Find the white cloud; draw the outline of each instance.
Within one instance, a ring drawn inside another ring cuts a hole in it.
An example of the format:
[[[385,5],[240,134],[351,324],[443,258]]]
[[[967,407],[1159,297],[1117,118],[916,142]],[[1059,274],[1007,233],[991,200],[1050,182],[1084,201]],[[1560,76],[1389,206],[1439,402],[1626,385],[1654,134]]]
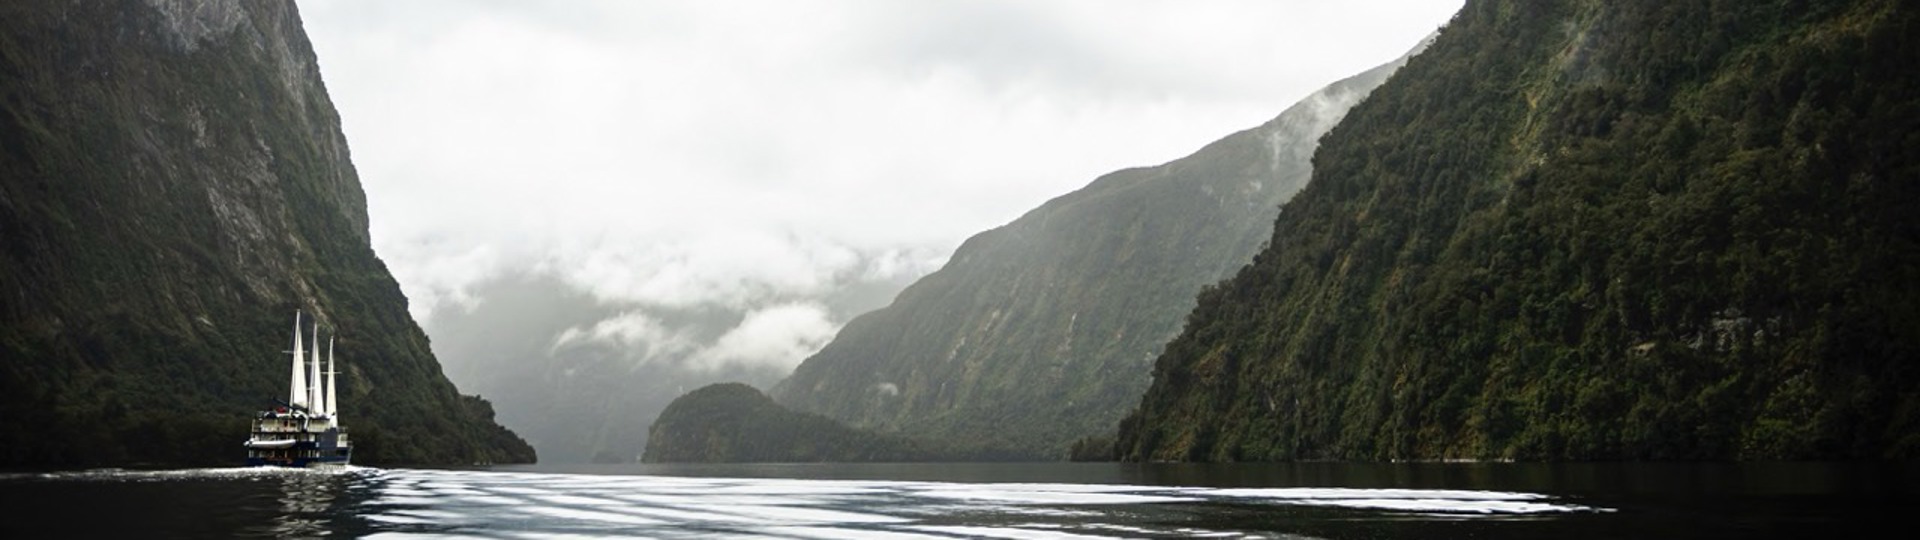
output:
[[[700,328],[676,328],[649,314],[636,311],[624,312],[590,325],[567,328],[557,335],[548,351],[549,356],[565,356],[581,348],[622,359],[630,368],[658,364],[711,372],[729,368],[752,368],[773,367],[785,373],[824,346],[839,329],[823,305],[798,302],[774,305],[748,310],[738,324],[713,339],[703,340],[695,336]]]
[[[697,346],[691,339],[664,326],[660,321],[643,312],[626,312],[598,322],[588,328],[576,327],[565,329],[555,339],[550,352],[581,345],[596,343],[622,351],[637,364],[676,359]]]
[[[826,345],[837,331],[837,325],[828,319],[826,310],[820,306],[808,304],[784,304],[761,309],[748,314],[741,324],[720,337],[713,346],[693,356],[695,365],[714,368],[731,365],[772,366],[787,372]]]
[[[475,285],[508,273],[549,273],[618,308],[717,306],[740,312],[818,299],[865,277],[931,270],[966,236],[999,225],[1108,171],[1172,160],[1226,134],[1261,123],[1318,87],[1393,58],[1447,19],[1460,1],[1053,1],[803,2],[771,1],[635,2],[604,0],[566,3],[316,0],[301,2],[302,13],[368,195],[375,248],[388,263],[422,321],[438,306],[471,307]]]
[[[567,268],[562,274],[570,283],[604,300],[673,308],[713,305],[732,308],[746,308],[761,300],[798,296],[817,297],[826,294],[838,276],[852,271],[862,263],[862,255],[843,245],[759,231],[719,229],[692,233],[673,242],[633,243],[564,250],[553,255],[555,265]]]
[[[632,383],[670,381],[682,390],[728,378],[769,382],[826,344],[847,319],[943,264],[960,242],[1115,170],[1173,160],[1230,133],[1261,124],[1319,87],[1397,57],[1458,9],[1461,0],[915,0],[767,0],[503,2],[463,0],[301,0],[301,13],[367,195],[374,246],[407,294],[414,317],[435,333],[435,348],[463,387],[488,392],[517,430],[570,440],[597,437],[551,415],[555,403],[656,403],[671,395],[566,396],[623,369]],[[525,379],[569,374],[558,386],[529,385]],[[629,406],[613,414],[649,416],[655,411]],[[898,393],[888,382],[873,391]]]

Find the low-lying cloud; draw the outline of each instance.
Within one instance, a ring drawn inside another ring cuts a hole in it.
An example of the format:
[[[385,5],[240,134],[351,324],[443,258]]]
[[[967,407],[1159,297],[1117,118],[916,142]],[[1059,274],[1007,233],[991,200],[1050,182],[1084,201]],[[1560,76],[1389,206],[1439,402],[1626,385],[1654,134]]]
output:
[[[702,351],[694,362],[699,365],[764,365],[790,371],[803,359],[818,351],[833,337],[837,327],[822,306],[796,303],[769,307],[748,313],[741,324],[720,337],[711,348]]]
[[[393,272],[456,383],[499,399],[503,420],[536,423],[555,394],[601,387],[540,377],[624,371],[665,393],[727,374],[772,381],[826,343],[853,315],[883,305],[909,282],[940,267],[960,242],[1115,170],[1173,160],[1231,132],[1258,125],[1320,86],[1396,57],[1447,19],[1461,1],[1138,1],[758,1],[642,2],[591,0],[562,3],[327,0],[301,2],[301,12],[367,194],[374,247]],[[586,401],[568,401],[567,415],[593,410]],[[557,298],[505,297],[534,291]]]
[[[625,360],[632,370],[656,363],[668,363],[677,368],[701,371],[715,371],[727,368],[773,368],[782,372],[789,371],[805,358],[816,352],[833,337],[839,326],[825,307],[816,303],[802,302],[768,306],[746,312],[739,322],[716,337],[704,340],[699,336],[712,330],[696,324],[674,327],[645,312],[629,311],[586,325],[570,327],[560,332],[549,349],[549,355],[559,356],[580,348],[600,347]]]
[[[329,0],[300,6],[368,192],[376,248],[397,276],[423,322],[444,307],[472,309],[476,285],[509,273],[550,273],[608,303],[679,308],[709,304],[754,310],[756,299],[805,300],[884,259],[910,275],[930,271],[961,240],[1115,169],[1167,161],[1229,132],[1257,124],[1319,86],[1395,56],[1447,18],[1457,2],[1136,2],[1121,8],[1106,2],[935,1],[914,3],[737,1],[687,3],[596,1],[551,4]]]

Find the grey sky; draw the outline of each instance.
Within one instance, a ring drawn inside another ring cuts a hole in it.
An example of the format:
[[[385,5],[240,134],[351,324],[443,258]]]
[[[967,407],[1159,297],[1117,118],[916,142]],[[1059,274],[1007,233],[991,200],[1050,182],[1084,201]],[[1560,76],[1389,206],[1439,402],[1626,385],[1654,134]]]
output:
[[[299,4],[367,193],[376,250],[395,273],[421,322],[484,302],[479,285],[507,274],[544,274],[585,293],[620,315],[554,335],[554,348],[593,340],[676,356],[682,362],[744,363],[791,367],[820,346],[846,321],[827,300],[847,286],[904,280],[935,269],[959,242],[1117,169],[1168,162],[1232,132],[1259,124],[1319,87],[1397,57],[1449,18],[1461,1],[798,1],[574,2],[306,0]],[[664,312],[711,309],[737,314],[738,326],[695,340],[662,323]]]

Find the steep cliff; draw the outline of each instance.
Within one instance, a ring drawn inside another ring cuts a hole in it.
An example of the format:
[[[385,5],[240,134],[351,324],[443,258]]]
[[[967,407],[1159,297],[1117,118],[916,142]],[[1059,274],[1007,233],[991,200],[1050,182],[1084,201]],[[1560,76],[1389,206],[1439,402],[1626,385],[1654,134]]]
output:
[[[1152,388],[1120,429],[1118,449],[1132,460],[1224,460],[1503,458],[1530,459],[1807,459],[1920,455],[1920,228],[1920,93],[1920,32],[1912,4],[1895,1],[1471,1],[1426,53],[1413,60],[1321,142],[1312,183],[1279,214],[1269,248],[1235,278],[1203,293],[1184,330],[1157,361]]]
[[[980,442],[1037,457],[1061,458],[1075,439],[1107,433],[1146,388],[1151,360],[1177,331],[1201,286],[1223,279],[1257,252],[1280,205],[1304,185],[1317,139],[1403,63],[1403,59],[1326,87],[1262,126],[1228,136],[1184,158],[1155,167],[1125,170],[1105,175],[1084,188],[1051,201],[1004,226],[966,240],[945,267],[908,287],[890,306],[853,319],[826,348],[805,361],[771,393],[780,403],[871,429],[937,440]]]
[[[445,378],[406,309],[406,300],[369,244],[365,198],[296,9],[290,1],[35,1],[0,3],[0,305],[0,466],[53,466],[85,464],[231,464],[241,460],[249,415],[287,394],[289,333],[296,308],[338,333],[341,411],[359,446],[356,463],[454,463],[532,461],[532,449],[494,422],[486,401],[460,394]]]

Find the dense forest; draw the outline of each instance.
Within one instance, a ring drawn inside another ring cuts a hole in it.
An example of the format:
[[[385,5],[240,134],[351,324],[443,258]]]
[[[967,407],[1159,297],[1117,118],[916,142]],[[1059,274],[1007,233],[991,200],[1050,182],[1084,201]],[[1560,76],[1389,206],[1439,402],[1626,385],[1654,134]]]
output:
[[[291,2],[172,3],[50,0],[0,3],[0,261],[0,467],[238,464],[252,415],[287,397],[292,320],[299,309],[337,338],[341,411],[357,447],[356,464],[455,464],[533,461],[533,450],[495,422],[488,401],[460,394],[443,376],[396,283],[369,246],[365,198],[296,9]]]
[[[978,461],[1015,458],[1019,455],[979,444],[932,443],[852,428],[823,416],[786,409],[755,388],[741,383],[722,383],[700,388],[671,402],[652,425],[642,462],[835,462]]]
[[[974,236],[962,245],[944,268],[912,284],[890,306],[854,319],[827,347],[807,360],[771,392],[780,403],[870,429],[930,440],[982,442],[1046,460],[1064,458],[1077,438],[1108,434],[1146,388],[1152,360],[1176,333],[1200,289],[1247,263],[1260,248],[1279,206],[1306,182],[1315,141],[1404,62],[1403,58],[1326,87],[1261,126],[1230,135],[1186,157],[1162,165],[1118,171],[1053,200],[1006,225]]]
[[[1311,184],[1280,213],[1269,247],[1238,275],[1203,292],[1184,329],[1157,361],[1152,388],[1120,429],[1117,449],[1126,459],[1230,461],[1324,459],[1802,459],[1920,457],[1920,212],[1920,69],[1920,30],[1912,3],[1895,0],[1651,1],[1470,1],[1432,45],[1323,139]]]

